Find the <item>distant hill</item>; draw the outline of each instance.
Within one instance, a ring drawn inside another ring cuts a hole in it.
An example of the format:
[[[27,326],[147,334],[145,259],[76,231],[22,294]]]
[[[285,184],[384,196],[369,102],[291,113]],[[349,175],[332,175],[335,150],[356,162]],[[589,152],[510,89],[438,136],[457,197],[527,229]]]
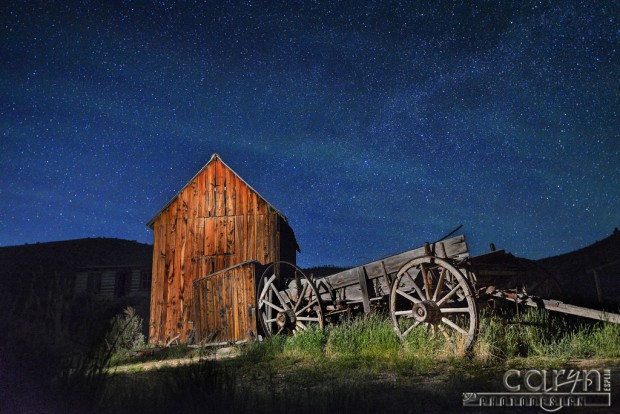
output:
[[[620,303],[620,231],[616,228],[611,235],[586,247],[568,253],[539,260],[537,262],[555,275],[562,287],[566,296],[566,302],[573,304],[595,305],[598,301],[596,287],[593,274],[589,270],[604,267],[598,271],[601,288],[609,304],[616,307]]]
[[[113,238],[88,238],[63,241],[29,244],[16,246],[0,247],[0,283],[4,285],[13,285],[19,279],[42,273],[62,275],[73,275],[77,269],[88,266],[144,265],[150,265],[152,258],[152,245],[144,244],[133,241]]]

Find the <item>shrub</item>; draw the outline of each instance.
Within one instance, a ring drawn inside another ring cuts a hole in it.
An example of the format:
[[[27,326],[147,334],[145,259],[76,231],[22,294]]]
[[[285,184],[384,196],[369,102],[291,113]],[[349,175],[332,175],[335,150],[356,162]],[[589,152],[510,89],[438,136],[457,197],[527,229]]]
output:
[[[127,307],[122,313],[113,317],[110,330],[107,334],[105,339],[108,349],[112,352],[125,352],[133,350],[143,346],[145,342],[145,338],[142,332],[142,327],[143,321],[141,317],[137,315],[133,307]]]

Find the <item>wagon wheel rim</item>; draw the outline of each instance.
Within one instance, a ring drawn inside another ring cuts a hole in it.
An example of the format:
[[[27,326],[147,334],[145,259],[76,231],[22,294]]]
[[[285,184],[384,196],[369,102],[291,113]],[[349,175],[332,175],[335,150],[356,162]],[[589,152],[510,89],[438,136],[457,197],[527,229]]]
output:
[[[313,325],[324,326],[324,321],[321,298],[315,285],[295,264],[287,262],[277,262],[270,265],[263,274],[258,285],[257,294],[257,306],[260,323],[264,333],[268,336],[294,334],[304,330]]]
[[[441,333],[454,347],[462,347],[463,353],[470,352],[477,333],[479,320],[476,302],[469,282],[463,274],[447,260],[431,256],[426,256],[409,261],[398,271],[397,276],[392,285],[390,299],[390,313],[396,332],[401,339],[405,339],[413,330],[424,325],[428,330],[438,334]]]

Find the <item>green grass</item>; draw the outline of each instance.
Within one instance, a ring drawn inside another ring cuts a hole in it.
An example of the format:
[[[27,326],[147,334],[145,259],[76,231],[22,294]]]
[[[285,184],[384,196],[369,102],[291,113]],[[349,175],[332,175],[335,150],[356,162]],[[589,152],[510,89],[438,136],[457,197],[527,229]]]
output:
[[[484,315],[481,319],[480,333],[476,344],[474,356],[482,359],[507,360],[514,358],[542,358],[562,360],[584,358],[620,358],[620,325],[600,322],[596,323],[590,323],[561,316],[552,315],[545,311],[533,308],[516,317],[508,318],[501,315],[490,314]]]
[[[275,337],[248,345],[243,352],[244,358],[257,362],[297,359],[306,360],[322,360],[347,366],[358,364],[379,368],[401,366],[414,366],[418,368],[440,362],[458,365],[464,358],[463,353],[454,342],[446,340],[442,335],[434,334],[422,326],[415,329],[402,341],[395,333],[390,319],[380,313],[366,316],[348,319],[337,325],[321,329],[314,327],[290,337]],[[605,323],[590,323],[550,314],[544,310],[530,309],[523,313],[511,316],[487,312],[481,315],[479,333],[472,352],[467,361],[481,365],[500,364],[513,359],[522,360],[528,358],[541,361],[563,361],[582,358],[620,358],[620,325]]]
[[[186,345],[182,344],[163,348],[155,349],[154,348],[152,353],[147,353],[143,355],[135,355],[135,352],[120,350],[112,355],[110,361],[110,366],[113,367],[129,364],[134,364],[146,362],[168,360],[182,358],[198,358],[203,351],[202,349],[189,347]],[[149,348],[145,347],[135,351],[144,351]]]

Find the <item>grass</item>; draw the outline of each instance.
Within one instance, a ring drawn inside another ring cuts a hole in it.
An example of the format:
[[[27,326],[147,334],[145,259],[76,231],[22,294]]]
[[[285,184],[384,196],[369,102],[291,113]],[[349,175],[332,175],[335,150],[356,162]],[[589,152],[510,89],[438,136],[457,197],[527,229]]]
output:
[[[291,337],[280,336],[244,345],[238,358],[219,362],[207,361],[188,366],[163,368],[150,372],[127,373],[115,376],[106,389],[111,402],[101,408],[100,412],[201,412],[207,407],[214,412],[324,413],[332,412],[351,413],[389,412],[459,412],[459,392],[466,390],[498,389],[504,371],[509,368],[565,368],[572,358],[620,358],[620,325],[577,322],[534,309],[514,317],[489,313],[483,314],[478,339],[471,355],[464,358],[444,336],[434,336],[423,328],[414,329],[405,341],[398,340],[390,320],[383,315],[375,315],[345,320],[341,324],[323,329],[312,328]]]
[[[484,361],[502,361],[517,357],[594,358],[620,358],[620,325],[600,322],[594,323],[585,322],[581,319],[553,315],[543,310],[532,308],[519,315],[513,316],[488,312],[481,315],[478,336],[474,346],[472,359]],[[455,348],[454,342],[449,342],[440,335],[434,335],[423,326],[416,328],[402,341],[395,335],[391,320],[379,313],[367,316],[348,319],[337,325],[322,330],[314,327],[290,337],[276,337],[248,345],[245,349],[245,354],[270,358],[289,355],[307,358],[326,357],[333,359],[345,358],[349,356],[380,358],[430,358],[438,360],[448,360],[461,356]]]
[[[243,345],[237,358],[224,361],[203,361],[195,364],[142,371],[138,368],[125,372],[101,377],[103,382],[96,387],[89,411],[102,413],[169,412],[204,412],[311,413],[428,412],[459,412],[460,391],[482,391],[485,383],[496,390],[500,387],[502,373],[509,368],[562,368],[574,358],[620,358],[620,325],[577,322],[533,309],[517,316],[483,313],[480,323],[480,332],[470,357],[464,357],[458,345],[421,327],[416,328],[402,341],[396,336],[390,319],[381,314],[348,319],[337,325],[321,329],[314,327],[293,336],[279,336]],[[193,355],[196,350],[183,346],[168,348],[162,356],[167,359]],[[61,407],[66,408],[71,405],[69,397]],[[69,384],[76,384],[74,377]]]
[[[141,355],[138,353],[149,349],[145,347],[131,352],[124,350],[116,352],[111,356],[110,365],[112,367],[129,364],[134,364],[153,361],[158,361],[185,358],[199,358],[199,357],[203,351],[198,348],[192,348],[184,344],[180,345],[157,349],[153,349],[153,352],[147,352]]]

